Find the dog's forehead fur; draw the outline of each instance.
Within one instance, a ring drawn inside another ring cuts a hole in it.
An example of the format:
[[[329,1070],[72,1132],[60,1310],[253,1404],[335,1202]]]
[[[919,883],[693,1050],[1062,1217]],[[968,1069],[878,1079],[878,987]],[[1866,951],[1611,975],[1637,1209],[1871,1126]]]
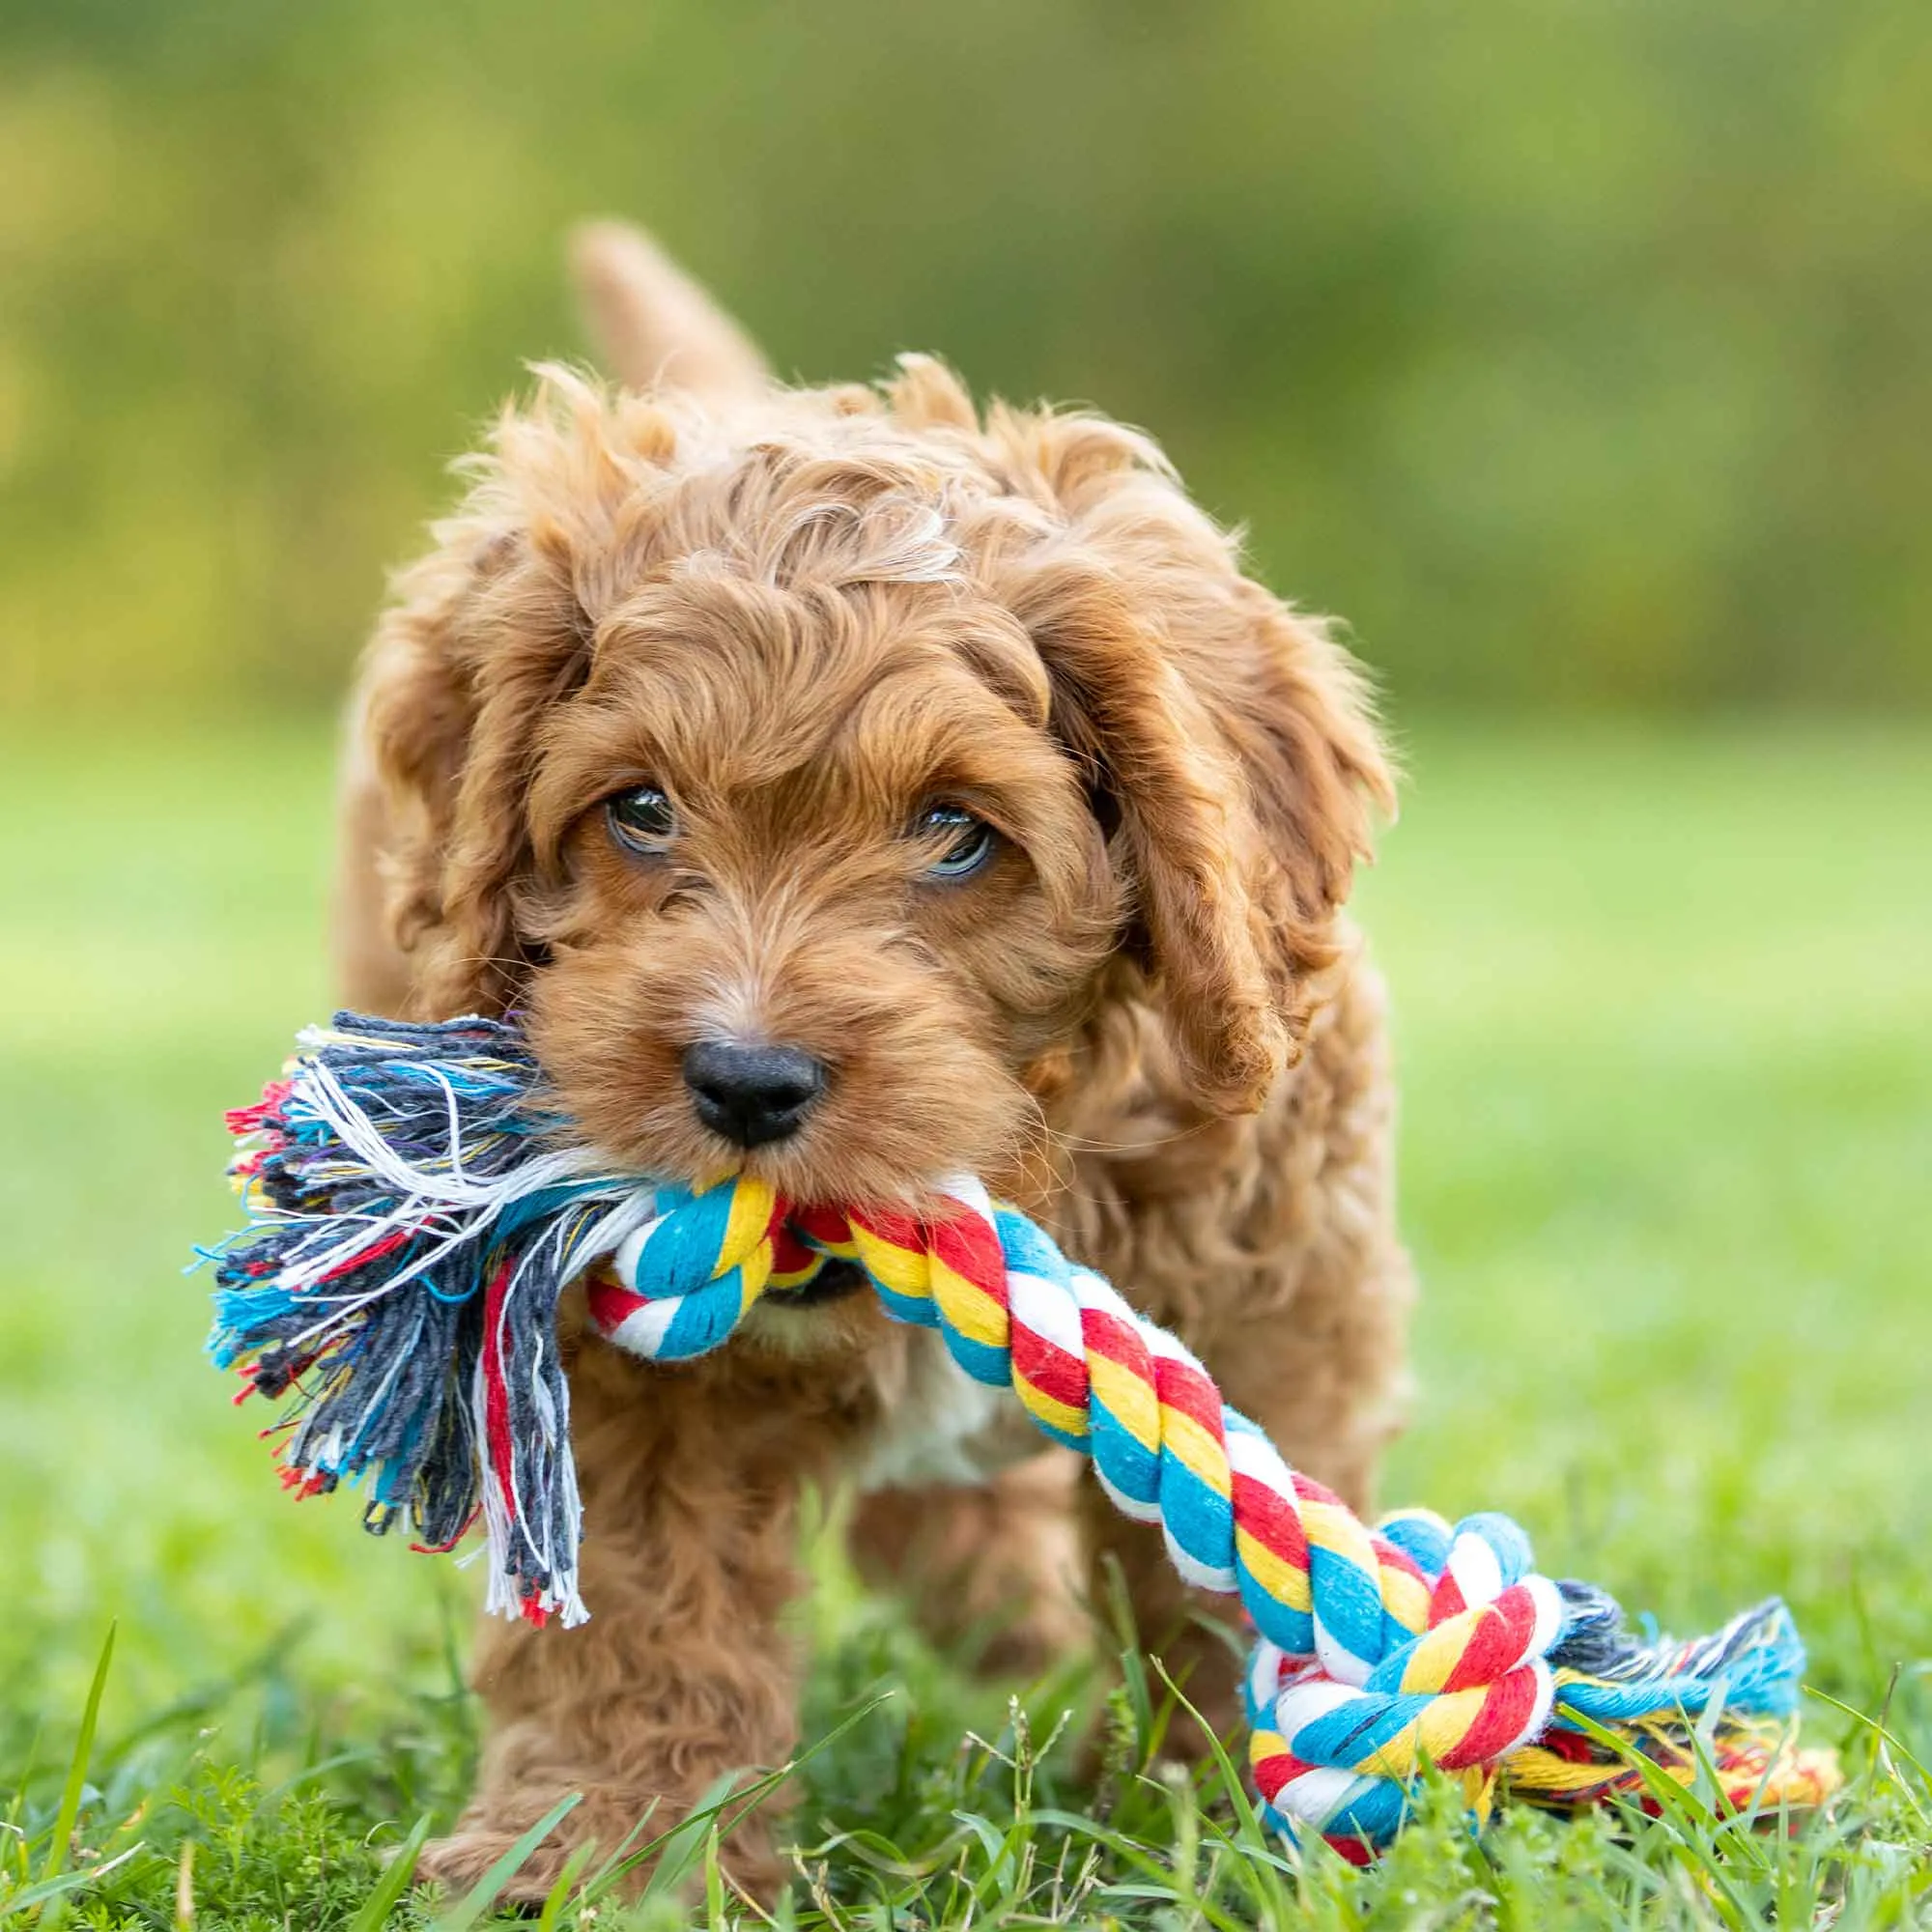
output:
[[[775,809],[842,793],[846,814],[901,822],[913,802],[942,789],[970,796],[1008,833],[1082,796],[1082,761],[1047,740],[1053,685],[1032,638],[1000,593],[1010,559],[1050,540],[1065,523],[1019,489],[959,394],[963,417],[908,429],[889,397],[848,389],[793,392],[768,399],[753,416],[696,409],[677,398],[592,398],[566,381],[561,411],[505,421],[490,485],[512,485],[518,513],[483,570],[513,602],[528,593],[517,564],[555,578],[565,565],[582,637],[581,684],[538,724],[530,820],[538,849],[553,852],[574,813],[625,780],[668,783],[686,796]],[[896,407],[922,412],[953,393],[918,367],[898,386]]]
[[[504,486],[531,537],[541,548],[561,539],[577,554],[580,594],[593,621],[600,621],[637,588],[665,576],[720,574],[800,592],[845,590],[867,584],[959,584],[974,579],[977,554],[1013,538],[1038,540],[1065,523],[1042,493],[1030,490],[994,424],[982,431],[961,390],[924,371],[882,392],[853,386],[774,392],[751,404],[706,405],[677,394],[607,396],[563,371],[544,370],[546,408],[506,415],[497,431],[496,457],[475,467],[485,479]],[[1120,461],[1158,463],[1151,444],[1117,430]],[[960,406],[934,415],[934,400],[951,393]]]
[[[926,608],[1004,608],[1018,565],[1065,538],[1101,497],[1113,498],[1113,514],[1081,533],[1081,561],[1101,571],[1141,552],[1229,574],[1233,544],[1178,491],[1159,449],[1139,433],[1100,418],[990,410],[982,425],[958,382],[935,363],[909,357],[899,380],[879,389],[854,386],[770,392],[752,402],[707,403],[678,394],[608,393],[561,370],[547,368],[537,407],[505,412],[489,452],[466,466],[475,485],[463,517],[438,531],[447,545],[472,535],[480,575],[514,596],[518,561],[563,574],[588,629],[622,624],[640,601],[663,608],[679,588],[731,583],[789,595],[826,614],[835,599],[931,591]],[[1019,686],[1043,702],[1044,679],[1035,667],[1020,668]],[[991,655],[1012,660],[1013,625]],[[1137,474],[1148,490],[1122,486]]]

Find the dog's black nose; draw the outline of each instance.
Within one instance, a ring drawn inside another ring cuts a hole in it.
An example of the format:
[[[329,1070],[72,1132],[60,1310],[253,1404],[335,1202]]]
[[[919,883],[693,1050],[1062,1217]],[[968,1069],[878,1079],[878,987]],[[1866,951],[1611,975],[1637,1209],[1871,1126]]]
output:
[[[783,1138],[795,1133],[825,1086],[826,1070],[822,1063],[804,1050],[789,1046],[700,1040],[686,1051],[681,1066],[698,1117],[708,1128],[746,1149]]]

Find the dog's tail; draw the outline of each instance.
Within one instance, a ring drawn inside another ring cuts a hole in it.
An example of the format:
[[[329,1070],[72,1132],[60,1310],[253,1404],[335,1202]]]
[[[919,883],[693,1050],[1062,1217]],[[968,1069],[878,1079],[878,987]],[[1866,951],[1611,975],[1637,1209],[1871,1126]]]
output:
[[[571,270],[592,339],[611,373],[628,387],[671,386],[721,400],[756,393],[771,383],[770,369],[750,337],[639,227],[607,219],[584,224],[572,233],[570,247]]]

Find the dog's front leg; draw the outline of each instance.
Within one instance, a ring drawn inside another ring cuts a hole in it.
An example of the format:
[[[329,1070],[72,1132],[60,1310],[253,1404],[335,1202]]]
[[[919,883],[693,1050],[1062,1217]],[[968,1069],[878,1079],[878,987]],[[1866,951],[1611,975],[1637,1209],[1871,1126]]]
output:
[[[418,1874],[465,1888],[566,1795],[581,1800],[512,1883],[512,1899],[542,1898],[575,1846],[592,1838],[606,1857],[631,1837],[633,1850],[672,1828],[722,1772],[782,1763],[796,1740],[795,1661],[778,1619],[795,1590],[796,1495],[829,1439],[822,1416],[787,1415],[781,1388],[749,1389],[729,1363],[705,1363],[686,1371],[650,1369],[587,1342],[573,1371],[573,1432],[584,1506],[582,1586],[592,1620],[574,1630],[488,1623],[471,1672],[489,1721],[475,1794],[450,1835],[426,1847]],[[782,1871],[761,1813],[741,1824],[723,1848],[725,1871],[756,1897],[776,1891]]]

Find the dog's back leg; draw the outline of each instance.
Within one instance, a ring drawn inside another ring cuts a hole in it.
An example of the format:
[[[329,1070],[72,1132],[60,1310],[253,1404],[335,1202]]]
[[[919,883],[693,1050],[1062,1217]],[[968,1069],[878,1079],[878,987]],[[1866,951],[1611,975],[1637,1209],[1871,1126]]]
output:
[[[869,1585],[901,1595],[927,1639],[947,1649],[963,1648],[975,1667],[991,1678],[1030,1678],[1084,1640],[1083,1562],[1072,1504],[1082,1472],[1077,1459],[1064,1451],[1049,1449],[977,1486],[923,1486],[877,1491],[860,1497],[849,1539],[855,1563]]]

